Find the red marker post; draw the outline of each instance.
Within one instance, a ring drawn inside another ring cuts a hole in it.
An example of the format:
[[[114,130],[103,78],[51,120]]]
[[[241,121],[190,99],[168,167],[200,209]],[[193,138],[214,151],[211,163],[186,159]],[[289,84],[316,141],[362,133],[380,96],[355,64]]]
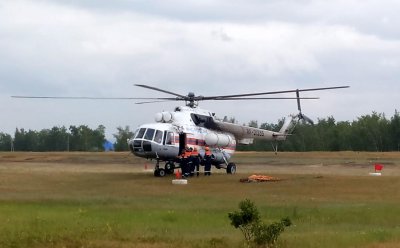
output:
[[[182,177],[182,175],[180,171],[181,170],[177,170],[175,173],[175,178],[177,179],[181,179]]]
[[[376,164],[374,165],[375,171],[375,173],[379,171],[379,172],[382,171],[382,170],[384,166],[381,164]]]

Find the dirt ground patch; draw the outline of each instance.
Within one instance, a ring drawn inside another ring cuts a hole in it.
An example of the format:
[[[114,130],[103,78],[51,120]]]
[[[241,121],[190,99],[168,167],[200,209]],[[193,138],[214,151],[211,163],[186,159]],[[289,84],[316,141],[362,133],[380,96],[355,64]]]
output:
[[[272,153],[238,152],[232,159],[238,166],[238,175],[227,175],[225,171],[213,168],[213,175],[190,178],[188,184],[182,187],[171,184],[172,175],[162,178],[154,178],[152,170],[155,162],[139,158],[127,153],[11,153],[0,153],[0,223],[9,223],[0,227],[0,247],[31,247],[36,241],[37,247],[226,247],[242,247],[240,234],[233,231],[226,214],[235,209],[240,199],[250,199],[256,202],[260,209],[273,221],[288,215],[296,223],[282,238],[286,247],[397,247],[400,230],[399,223],[399,197],[400,153],[357,153],[351,152],[329,153]],[[258,183],[240,183],[240,179],[254,174],[267,175],[283,180]],[[385,165],[381,177],[369,176],[375,162]],[[217,239],[219,246],[212,245]]]
[[[360,176],[369,176],[369,172],[374,172],[374,163],[382,163],[384,167],[382,174],[386,176],[400,176],[400,152],[379,153],[359,152],[332,152],[280,153],[276,154],[268,152],[237,152],[231,161],[237,163],[238,173],[301,174],[341,175]],[[136,157],[127,152],[111,152],[107,153],[101,152],[88,153],[82,152],[60,152],[44,153],[22,152],[4,152],[0,154],[0,171],[5,172],[22,172],[41,173],[62,172],[76,173],[93,172],[120,173],[139,172],[150,173],[154,166],[155,161],[151,161]],[[225,173],[225,170],[218,170],[214,168],[214,173]]]

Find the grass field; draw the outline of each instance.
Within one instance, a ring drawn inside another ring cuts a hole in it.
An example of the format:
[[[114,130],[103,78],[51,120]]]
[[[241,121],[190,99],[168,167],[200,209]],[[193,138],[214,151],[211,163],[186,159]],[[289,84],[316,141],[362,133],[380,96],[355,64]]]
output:
[[[243,238],[240,232],[232,227],[227,216],[228,212],[237,210],[239,201],[248,198],[255,202],[265,222],[271,222],[287,216],[294,222],[282,235],[279,241],[279,247],[400,247],[400,153],[364,153],[343,152],[333,153],[236,153],[234,159],[238,166],[238,175],[227,175],[222,171],[217,171],[210,177],[190,178],[188,185],[171,185],[172,177],[156,178],[143,168],[152,168],[151,162],[134,157],[127,153],[0,153],[0,247],[214,247],[244,247]],[[263,183],[240,183],[239,179],[255,173],[279,177],[282,181]],[[369,176],[376,161],[385,165],[381,178]]]

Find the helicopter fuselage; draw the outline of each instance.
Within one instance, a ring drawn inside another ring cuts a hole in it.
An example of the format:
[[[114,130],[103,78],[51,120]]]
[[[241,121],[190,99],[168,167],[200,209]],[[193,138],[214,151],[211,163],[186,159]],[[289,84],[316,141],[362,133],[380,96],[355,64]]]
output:
[[[210,148],[214,158],[212,163],[216,166],[223,164],[227,164],[236,149],[236,141],[234,136],[230,133],[206,128],[204,124],[208,121],[211,123],[214,118],[212,113],[208,111],[196,108],[184,107],[177,107],[174,112],[164,112],[156,114],[156,123],[143,124],[136,130],[134,138],[128,141],[129,147],[132,153],[137,156],[149,159],[156,159],[162,161],[173,162],[177,162],[181,151],[187,147],[193,148],[197,148],[201,157],[204,157],[206,145]]]
[[[201,157],[204,156],[206,146],[212,150],[212,163],[218,168],[226,168],[228,174],[235,174],[237,165],[228,162],[235,150],[237,144],[252,144],[254,139],[269,141],[284,141],[290,134],[300,119],[313,125],[313,121],[301,112],[300,99],[320,99],[315,97],[300,97],[300,92],[305,92],[349,88],[349,86],[341,86],[287,90],[228,95],[206,96],[197,96],[191,92],[187,95],[182,95],[174,92],[143,84],[135,84],[135,86],[169,94],[169,97],[134,98],[130,97],[84,97],[74,96],[70,97],[44,96],[12,96],[13,98],[78,99],[90,100],[107,99],[130,100],[134,99],[147,100],[136,104],[170,101],[185,101],[186,106],[175,108],[175,111],[157,113],[155,117],[155,123],[141,125],[136,131],[134,137],[128,141],[129,148],[134,155],[145,158],[157,160],[154,172],[155,177],[173,173],[176,167],[174,163],[180,161],[178,157],[186,147],[197,148]],[[271,100],[274,99],[296,99],[299,113],[294,115],[289,115],[279,131],[266,130],[222,121],[215,118],[214,113],[198,108],[199,101],[211,100],[215,101],[250,100]],[[269,95],[282,94],[295,93],[297,97],[269,97]],[[166,161],[165,167],[160,169],[159,162]],[[273,148],[277,153],[277,144]]]

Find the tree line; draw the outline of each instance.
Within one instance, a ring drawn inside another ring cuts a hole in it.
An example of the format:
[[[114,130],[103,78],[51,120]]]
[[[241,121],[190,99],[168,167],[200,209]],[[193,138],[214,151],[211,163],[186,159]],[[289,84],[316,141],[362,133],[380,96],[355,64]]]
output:
[[[311,125],[300,122],[295,128],[293,135],[290,135],[286,141],[278,143],[280,151],[396,151],[400,151],[400,113],[397,110],[392,117],[388,118],[382,113],[371,112],[372,114],[364,115],[353,121],[341,121],[337,122],[332,116],[327,118],[319,119],[315,125]],[[92,129],[85,125],[80,126],[60,127],[55,127],[39,131],[20,129],[17,128],[13,137],[9,134],[0,132],[0,151],[8,151],[12,150],[19,151],[104,151],[103,145],[105,141],[105,126],[99,125],[96,129]],[[113,135],[115,139],[114,147],[115,151],[124,151],[128,150],[127,139],[133,137],[133,133],[128,126],[117,128],[117,132]],[[273,151],[272,142],[266,141],[254,140],[254,143],[250,145],[238,145],[237,149],[243,151]],[[282,125],[285,119],[281,119],[276,123],[270,123],[266,122],[259,125],[257,121],[250,121],[249,126],[278,131]],[[224,121],[236,122],[234,118],[224,118]]]
[[[279,150],[282,151],[377,151],[381,152],[386,151],[400,151],[400,113],[396,110],[394,115],[388,119],[383,113],[372,112],[372,114],[364,115],[351,122],[347,121],[341,121],[337,122],[332,116],[327,118],[319,119],[315,125],[311,125],[300,122],[295,128],[293,135],[289,136],[286,141],[279,143]],[[271,142],[255,140],[252,145],[239,145],[237,150],[248,151],[273,151]],[[270,130],[278,131],[282,125],[283,119],[276,124],[263,123],[260,125],[255,121],[251,121],[248,125]]]
[[[104,151],[105,135],[105,128],[103,125],[99,125],[96,129],[92,129],[85,125],[78,126],[71,126],[67,129],[66,127],[54,127],[50,129],[44,129],[40,131],[28,130],[16,128],[14,135],[14,139],[10,134],[0,132],[0,151],[31,151],[35,152],[54,151]],[[114,150],[119,151],[129,150],[126,141],[126,140],[133,136],[133,132],[130,131],[128,126],[124,128],[120,127],[116,128],[118,132],[113,136],[117,139],[114,145]]]

